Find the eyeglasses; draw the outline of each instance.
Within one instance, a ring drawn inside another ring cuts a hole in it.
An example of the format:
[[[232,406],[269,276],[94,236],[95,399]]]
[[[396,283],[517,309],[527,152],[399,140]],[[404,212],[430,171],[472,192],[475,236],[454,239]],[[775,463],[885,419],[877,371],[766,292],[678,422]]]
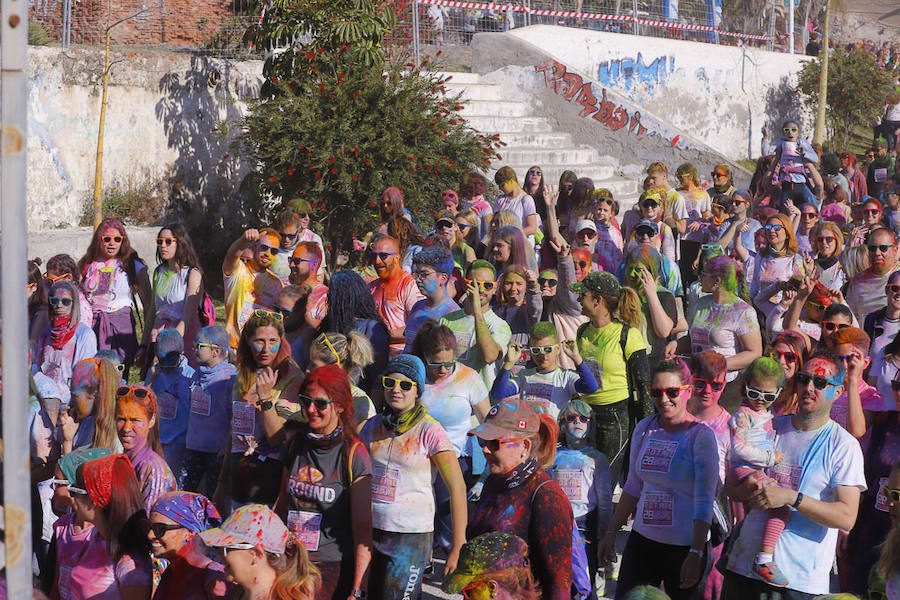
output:
[[[547,285],[550,287],[556,287],[558,283],[558,279],[546,278],[538,278],[538,282],[540,286]]]
[[[523,440],[523,437],[514,437],[514,438],[486,440],[477,437],[480,448],[486,449],[496,453],[500,448],[503,445]]]
[[[650,396],[654,399],[661,399],[664,393],[668,398],[673,399],[677,398],[680,394],[682,390],[686,389],[690,386],[682,386],[678,387],[668,387],[664,388],[658,387],[650,387]]]
[[[818,214],[814,212],[803,212],[802,215],[803,218],[818,218]]]
[[[153,533],[155,538],[160,539],[169,531],[186,528],[182,525],[176,524],[167,524],[155,522],[148,522],[147,525],[148,530]]]
[[[782,129],[783,133],[794,133],[799,131],[799,129],[795,127],[786,127]]]
[[[493,281],[477,281],[473,279],[465,279],[465,282],[469,285],[476,285],[480,287],[486,291],[490,291],[494,289],[497,283]]]
[[[326,333],[323,333],[314,341],[318,344],[323,344],[327,346],[332,353],[336,359],[338,366],[341,366],[341,361],[340,356],[332,344]]]
[[[786,363],[792,364],[797,360],[798,356],[796,353],[789,351],[781,351],[774,349],[769,352],[769,357],[773,359],[783,358]]]
[[[281,313],[267,310],[263,309],[255,309],[253,314],[257,317],[263,318],[267,317],[271,317],[277,321],[283,321],[284,317]]]
[[[529,169],[527,172],[528,175],[536,175],[541,176],[543,172],[539,169]]]
[[[194,342],[194,348],[198,351],[203,348],[218,349],[222,348],[219,345],[215,344],[200,342]]]
[[[657,233],[650,229],[646,228],[636,229],[635,233],[636,237],[653,237]]]
[[[588,267],[589,263],[586,261],[576,261],[575,264],[578,267],[582,269]]]
[[[693,384],[696,391],[702,391],[709,387],[715,392],[721,391],[724,387],[724,382],[714,381],[710,381],[706,379],[700,378],[694,378]]]
[[[280,251],[279,248],[266,245],[258,242],[257,247],[260,253],[268,253],[273,256],[279,254]]]
[[[301,257],[293,257],[293,256],[288,259],[289,264],[293,266],[298,266],[302,263],[307,262],[312,263],[313,259]]]
[[[384,263],[389,257],[398,254],[395,252],[380,252],[370,251],[369,255],[371,255],[373,259],[379,259]]]
[[[781,224],[767,224],[764,228],[767,232],[772,231],[778,232],[779,231],[785,227]]]
[[[324,398],[313,398],[300,394],[299,393],[298,400],[307,411],[313,404],[318,412],[324,412],[333,401],[332,399]]]
[[[426,361],[426,365],[430,368],[437,370],[442,369],[452,369],[456,364],[457,360],[449,360],[451,361],[440,362],[436,362]]]
[[[109,242],[113,241],[116,243],[121,243],[124,237],[120,236],[102,236],[101,240],[102,239],[103,243],[111,243]]]
[[[656,200],[650,199],[645,199],[641,204],[642,207],[647,208],[656,208],[660,205],[659,204]]]
[[[51,285],[51,286],[57,282],[63,280],[72,280],[72,273],[65,273],[55,277],[53,277],[46,275],[44,277]]]
[[[125,397],[132,393],[134,397],[143,399],[149,397],[151,393],[151,391],[145,387],[141,386],[119,386],[116,391],[116,397]]]
[[[808,386],[809,382],[812,381],[816,390],[823,390],[829,385],[833,386],[840,385],[840,383],[836,383],[824,377],[817,375],[811,375],[804,372],[800,372],[796,375],[798,384],[802,386]]]
[[[834,242],[836,238],[832,236],[819,236],[815,238],[818,243],[832,243]]]
[[[156,238],[156,242],[157,246],[161,247],[164,245],[168,247],[174,243],[178,243],[176,238]]]
[[[246,550],[253,549],[255,546],[251,544],[243,543],[238,543],[226,546],[222,546],[221,548],[223,556],[227,556],[228,550]]]
[[[565,415],[564,419],[566,423],[573,423],[577,422],[582,423],[587,423],[590,421],[590,417],[581,415],[573,414],[570,413]]]
[[[775,401],[780,393],[780,389],[775,392],[763,392],[745,385],[745,391],[746,397],[750,400],[761,400],[767,403],[771,403]],[[798,378],[799,380],[799,373]]]
[[[53,296],[48,299],[49,304],[53,307],[63,306],[66,307],[70,306],[74,303],[72,298],[68,298]]]
[[[446,229],[454,227],[454,221],[450,220],[446,220],[442,219],[442,220],[437,221],[435,225],[436,229]]]
[[[536,355],[547,354],[551,353],[559,344],[553,344],[555,345],[539,346],[530,346],[529,349],[532,355]]]
[[[880,213],[880,210],[876,209],[865,209],[861,212],[865,215],[876,215]]]
[[[401,380],[387,376],[382,376],[382,384],[385,390],[393,390],[398,386],[402,391],[407,392],[411,390],[413,386],[417,386],[416,382],[409,380]]]
[[[900,293],[900,285],[896,284],[887,284],[885,287],[885,291],[889,293]]]
[[[886,253],[889,249],[894,247],[897,244],[885,244],[875,245],[867,244],[867,248],[869,252],[879,251],[882,253]]]
[[[831,321],[824,321],[822,324],[824,329],[829,332],[835,331],[837,329],[843,329],[851,326],[848,324],[842,323],[838,323]]]

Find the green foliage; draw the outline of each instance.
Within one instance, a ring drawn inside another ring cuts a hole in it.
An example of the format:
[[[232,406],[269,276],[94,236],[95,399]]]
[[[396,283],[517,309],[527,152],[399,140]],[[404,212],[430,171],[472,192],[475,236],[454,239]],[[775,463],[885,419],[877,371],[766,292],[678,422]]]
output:
[[[52,41],[52,39],[50,35],[44,27],[43,24],[35,19],[29,19],[28,24],[28,45],[43,46],[49,45]]]
[[[855,127],[861,124],[869,124],[879,117],[886,99],[891,92],[891,74],[878,67],[874,54],[855,48],[837,48],[830,54],[826,106],[826,119],[828,127],[833,131],[836,146],[843,149],[847,148]],[[822,57],[805,62],[799,76],[799,90],[814,103],[818,102]]]

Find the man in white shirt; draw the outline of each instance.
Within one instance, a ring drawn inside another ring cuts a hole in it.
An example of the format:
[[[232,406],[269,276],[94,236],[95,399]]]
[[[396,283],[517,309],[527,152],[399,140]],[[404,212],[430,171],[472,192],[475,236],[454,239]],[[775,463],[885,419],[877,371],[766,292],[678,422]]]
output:
[[[783,454],[783,460],[766,471],[778,484],[764,485],[764,476],[751,475],[740,484],[730,481],[729,493],[736,500],[750,502],[751,508],[729,553],[721,600],[772,600],[777,594],[784,600],[806,600],[818,595],[829,593],[830,572],[835,556],[838,530],[849,531],[855,525],[861,491],[866,489],[862,452],[858,441],[829,418],[832,405],[843,391],[844,368],[828,358],[816,357],[807,362],[797,375],[798,393],[798,409],[795,415],[776,417],[773,422],[776,438],[776,450]],[[760,563],[760,550],[770,510],[792,506],[784,531],[778,537],[770,564],[776,565],[774,574]],[[775,586],[776,579],[780,579],[783,586]]]

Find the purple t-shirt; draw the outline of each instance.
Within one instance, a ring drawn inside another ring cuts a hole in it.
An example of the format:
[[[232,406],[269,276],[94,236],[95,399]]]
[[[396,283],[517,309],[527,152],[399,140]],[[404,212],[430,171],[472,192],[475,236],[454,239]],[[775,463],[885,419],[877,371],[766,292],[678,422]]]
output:
[[[227,436],[221,435],[230,429],[233,388],[236,376],[236,368],[231,362],[223,361],[213,367],[198,366],[191,380],[191,398],[186,441],[186,449],[203,452],[217,453],[223,450],[227,443]]]
[[[177,483],[171,470],[163,458],[151,449],[147,444],[139,449],[125,453],[133,464],[140,485],[148,516],[157,499],[166,493],[177,489]]]

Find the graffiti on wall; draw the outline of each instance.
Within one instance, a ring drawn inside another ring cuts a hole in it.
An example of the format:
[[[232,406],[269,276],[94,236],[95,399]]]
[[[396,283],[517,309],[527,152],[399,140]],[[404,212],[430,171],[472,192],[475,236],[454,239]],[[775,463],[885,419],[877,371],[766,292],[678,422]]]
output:
[[[551,58],[543,63],[534,66],[536,72],[543,73],[547,84],[555,94],[566,100],[585,107],[578,113],[581,118],[591,118],[601,123],[612,131],[624,130],[640,139],[646,136],[658,135],[674,146],[685,147],[678,134],[670,138],[662,132],[650,131],[642,119],[641,111],[636,109],[630,111],[626,107],[608,99],[607,88],[600,87],[599,95],[595,93],[593,84],[576,73],[568,71],[566,66]]]
[[[599,64],[597,75],[597,79],[600,83],[613,87],[618,87],[630,91],[636,82],[642,82],[651,92],[656,85],[665,85],[668,78],[675,70],[675,56],[659,56],[648,63],[644,61],[642,53],[638,52],[635,58],[624,58],[604,61]]]

